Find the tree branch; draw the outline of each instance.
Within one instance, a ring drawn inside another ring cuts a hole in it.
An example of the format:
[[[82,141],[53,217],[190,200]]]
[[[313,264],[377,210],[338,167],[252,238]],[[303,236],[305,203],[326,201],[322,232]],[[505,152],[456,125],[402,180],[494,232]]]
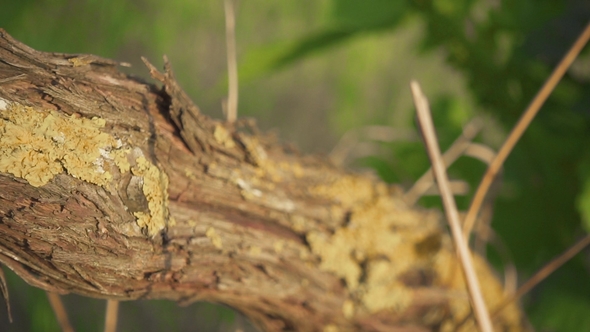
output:
[[[57,293],[73,293],[112,300],[169,299],[185,304],[200,300],[225,303],[239,310],[265,331],[320,331],[333,330],[394,331],[453,330],[454,324],[469,312],[469,302],[452,244],[442,225],[440,213],[405,205],[400,189],[336,168],[322,158],[302,156],[281,146],[239,121],[232,125],[203,116],[178,85],[167,60],[163,74],[147,63],[152,76],[163,84],[161,88],[118,72],[116,62],[94,56],[41,53],[25,46],[0,29],[0,260],[33,286]],[[475,266],[484,287],[484,296],[490,307],[502,300],[502,288],[482,258],[475,257]],[[523,329],[521,312],[513,304],[495,322],[497,330]]]

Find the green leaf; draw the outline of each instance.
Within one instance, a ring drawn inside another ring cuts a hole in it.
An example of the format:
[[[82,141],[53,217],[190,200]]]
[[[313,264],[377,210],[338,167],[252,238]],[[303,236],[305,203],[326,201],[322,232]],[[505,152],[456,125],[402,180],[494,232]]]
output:
[[[333,5],[332,20],[336,26],[352,28],[355,30],[366,30],[377,29],[385,27],[391,27],[401,20],[407,12],[408,6],[407,1],[399,0],[371,0],[367,1],[349,0],[334,0]]]
[[[361,2],[353,0],[334,0],[330,23],[327,28],[311,34],[293,42],[285,42],[264,46],[245,55],[245,59],[241,64],[239,70],[241,78],[241,82],[245,82],[269,72],[279,70],[311,55],[323,52],[336,45],[346,41],[361,33],[379,31],[393,28],[401,22],[404,18],[410,14],[409,7],[406,1],[376,0]]]
[[[277,71],[300,60],[322,51],[347,39],[353,35],[356,31],[349,29],[327,29],[324,31],[313,34],[294,42],[279,42],[259,47],[245,54],[239,65],[239,75],[240,83],[246,83],[252,80],[269,73]],[[226,82],[219,83],[224,87]]]

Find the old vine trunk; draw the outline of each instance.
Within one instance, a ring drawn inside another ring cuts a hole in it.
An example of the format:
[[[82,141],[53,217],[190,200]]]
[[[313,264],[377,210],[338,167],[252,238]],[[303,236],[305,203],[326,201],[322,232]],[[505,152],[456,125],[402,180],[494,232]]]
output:
[[[453,331],[471,313],[462,275],[440,214],[403,203],[400,189],[335,167],[322,158],[303,156],[274,142],[246,121],[230,124],[203,116],[178,85],[168,63],[163,74],[146,62],[154,79],[162,83],[162,88],[118,72],[116,62],[90,55],[73,55],[38,52],[12,39],[6,32],[0,29],[0,261],[33,286],[62,294],[71,292],[92,297],[122,300],[167,298],[185,304],[201,300],[224,303],[239,310],[265,331]],[[482,258],[474,257],[486,299],[491,308],[502,300],[502,288]],[[526,329],[519,309],[512,305],[494,320],[498,331],[516,331]],[[475,327],[471,318],[461,328],[468,331]]]

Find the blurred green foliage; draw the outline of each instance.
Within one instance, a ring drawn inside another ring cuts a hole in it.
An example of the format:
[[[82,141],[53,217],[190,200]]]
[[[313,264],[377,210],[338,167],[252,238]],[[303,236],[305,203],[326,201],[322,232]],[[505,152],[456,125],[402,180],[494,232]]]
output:
[[[556,52],[566,54],[562,40],[553,40],[548,32],[569,25],[558,37],[571,43],[588,21],[588,16],[575,17],[583,10],[590,14],[589,6],[579,1],[562,2],[548,1],[503,1],[494,7],[487,1],[442,1],[412,1],[403,15],[418,17],[425,22],[426,30],[421,46],[424,52],[442,47],[446,52],[446,60],[463,73],[469,83],[469,89],[480,106],[499,120],[506,130],[512,126],[549,74],[558,59],[548,57]],[[514,261],[525,277],[582,236],[579,213],[587,220],[590,215],[590,201],[587,160],[590,152],[588,96],[590,92],[589,79],[578,80],[566,75],[505,166],[505,182],[509,184],[513,192],[509,197],[501,195],[495,207],[494,228],[511,249]],[[561,331],[590,330],[590,324],[585,317],[571,318],[577,314],[582,316],[590,303],[590,293],[585,286],[567,290],[550,278],[531,296],[530,315],[543,318],[534,320],[540,330],[557,328]],[[367,20],[363,12],[346,0],[334,1],[334,20],[322,36],[325,45],[343,41],[343,35],[329,36],[334,31],[346,31],[346,38],[384,27],[392,29],[401,22],[401,14],[387,16],[388,9],[392,8],[391,2],[370,2],[376,15],[374,20]],[[380,175],[387,180],[396,181],[395,173],[408,175],[415,179],[420,174],[411,174],[412,168],[424,169],[426,160],[412,158],[415,149],[397,143],[392,149],[392,155],[398,160],[403,160],[407,168],[404,172],[385,167],[382,162],[368,162],[376,167]],[[433,106],[442,146],[451,137],[456,137],[461,124],[443,119],[435,114],[451,114],[452,108],[449,102]],[[314,51],[310,41],[317,40],[317,33],[301,39],[300,46],[277,60],[282,66]],[[478,177],[473,178],[473,171],[477,166],[468,164],[451,168],[451,175],[470,180],[472,185],[477,185]],[[570,281],[575,285],[588,283],[588,263],[580,259],[577,272]],[[534,48],[542,41],[547,44],[543,48]],[[424,199],[423,204],[432,205],[432,199]],[[567,301],[567,306],[554,305]],[[468,200],[461,204],[465,209]],[[569,269],[577,268],[568,264]]]
[[[418,78],[430,99],[442,149],[447,148],[473,116],[485,114],[487,125],[476,140],[496,149],[590,17],[590,4],[582,0],[555,1],[549,0],[374,0],[368,1],[340,0],[268,2],[253,0],[239,2],[237,25],[240,84],[240,116],[255,116],[263,128],[278,127],[283,137],[297,141],[306,150],[327,152],[338,136],[351,129],[370,124],[386,124],[394,128],[415,128],[408,83],[410,77]],[[222,1],[169,1],[164,4],[154,0],[118,1],[31,0],[25,1],[0,0],[0,25],[17,38],[35,48],[47,51],[99,54],[135,64],[133,73],[148,76],[138,59],[141,54],[158,64],[163,53],[169,54],[181,83],[206,113],[221,115],[220,102],[226,93],[224,23]],[[493,228],[509,249],[522,281],[590,230],[590,72],[581,65],[569,71],[540,112],[504,166],[501,189],[494,206]],[[590,307],[590,262],[588,250],[545,281],[524,299],[524,306],[538,331],[590,331],[587,313]],[[385,152],[358,160],[356,166],[372,166],[385,181],[410,186],[430,165],[420,142],[381,143]],[[449,169],[451,177],[467,180],[473,191],[486,168],[481,162],[463,158]],[[43,322],[49,317],[37,306],[47,307],[45,298],[41,295],[28,312],[33,322]],[[426,197],[419,202],[426,206],[440,206],[437,197]],[[460,208],[468,208],[470,196],[457,197]],[[588,46],[578,63],[590,63]],[[499,260],[491,247],[490,259],[501,269]],[[43,327],[29,326],[35,331],[55,328],[40,323]],[[174,309],[163,303],[162,308],[174,316]]]
[[[548,76],[558,59],[553,54],[565,54],[566,48],[589,21],[590,7],[581,1],[560,2],[550,1],[503,1],[494,5],[488,1],[441,1],[411,1],[404,15],[417,17],[425,23],[426,29],[421,45],[423,51],[444,48],[447,62],[463,73],[469,84],[469,89],[482,109],[492,114],[507,131],[512,126]],[[589,171],[587,160],[590,155],[588,98],[590,91],[589,76],[581,79],[568,75],[562,81],[505,165],[504,180],[512,190],[511,195],[501,195],[495,206],[494,228],[511,250],[514,261],[522,275],[526,276],[573,243],[582,234],[579,213],[587,220],[590,216]],[[545,317],[535,321],[539,330],[556,328],[560,331],[590,330],[590,324],[585,317],[571,318],[577,314],[582,316],[590,303],[590,293],[588,289],[589,261],[577,260],[578,266],[572,263],[563,269],[576,269],[577,273],[571,276],[571,284],[580,286],[566,289],[559,283],[548,279],[530,298],[529,311],[532,317]],[[348,0],[335,1],[333,26],[344,27],[350,37],[381,27],[396,28],[401,14],[384,19],[391,4],[387,2],[371,2],[373,9],[383,15],[376,15],[375,20],[368,23],[364,15],[354,16],[358,9],[350,5]],[[461,123],[453,122],[448,119],[436,118],[436,114],[452,114],[452,103],[439,104],[433,107],[442,146],[451,137],[457,137]],[[408,157],[408,147],[396,143],[392,148],[392,156],[398,160],[404,160],[406,167],[424,169],[426,160]],[[466,164],[453,167],[450,174],[470,181],[473,186],[477,185],[479,178],[471,172],[478,166]],[[308,42],[318,37],[313,36],[301,39],[301,47],[277,60],[281,65],[302,58],[301,49],[312,52]],[[372,163],[383,178],[396,181],[394,167],[388,173],[383,163]],[[415,179],[417,175],[406,169],[403,173]],[[342,42],[343,37],[339,36],[332,41]],[[430,205],[433,201],[424,199],[423,203]],[[568,306],[555,305],[566,301]],[[351,11],[343,15],[342,9]]]

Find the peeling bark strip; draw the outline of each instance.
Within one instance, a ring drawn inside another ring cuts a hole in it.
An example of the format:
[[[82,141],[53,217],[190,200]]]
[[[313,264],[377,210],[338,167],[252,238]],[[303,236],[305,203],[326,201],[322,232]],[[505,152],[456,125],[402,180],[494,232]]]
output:
[[[145,61],[153,77],[164,84],[162,89],[118,72],[114,61],[93,56],[41,53],[21,44],[0,29],[0,260],[33,286],[60,293],[72,292],[93,297],[122,300],[165,298],[186,304],[199,300],[221,302],[240,310],[265,331],[452,331],[470,311],[464,283],[449,237],[442,226],[440,213],[404,205],[399,189],[334,167],[323,159],[301,156],[246,128],[221,122],[202,115],[176,82],[167,60],[164,74]],[[477,257],[475,261],[489,308],[502,301],[502,288],[484,261]],[[517,331],[525,329],[519,309],[513,305],[495,322],[497,331]],[[473,329],[472,321],[464,330]]]

